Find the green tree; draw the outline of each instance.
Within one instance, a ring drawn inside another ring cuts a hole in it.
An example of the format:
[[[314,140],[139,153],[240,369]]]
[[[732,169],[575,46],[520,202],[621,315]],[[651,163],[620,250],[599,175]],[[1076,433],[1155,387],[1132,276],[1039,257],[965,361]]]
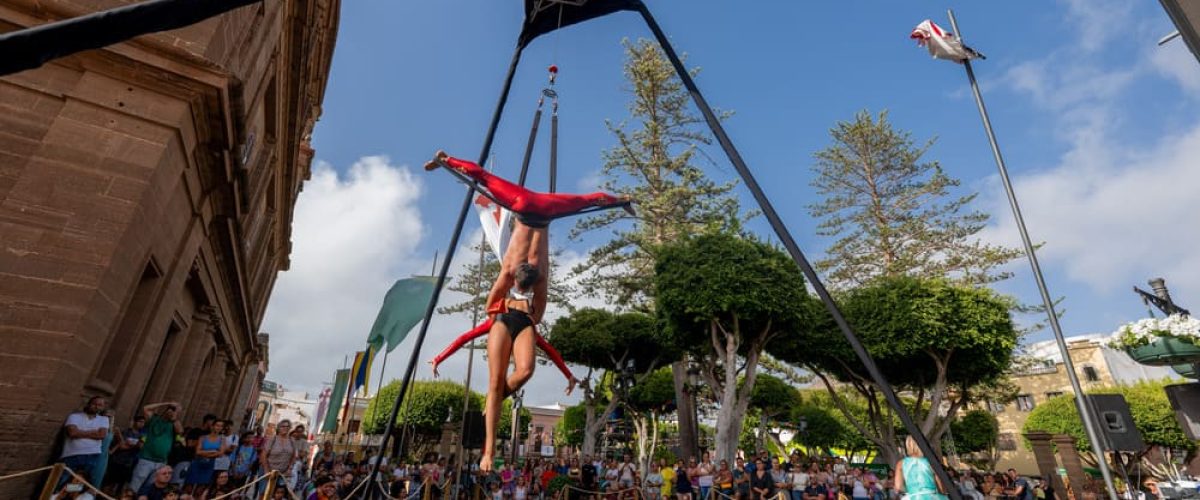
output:
[[[566,408],[562,417],[556,425],[554,434],[556,446],[581,447],[585,438],[586,416],[586,404],[582,403]]]
[[[440,439],[442,426],[447,421],[462,422],[462,403],[466,389],[462,384],[446,381],[413,381],[397,416],[396,424],[398,429],[404,428],[416,445],[411,449],[418,450]],[[362,432],[371,435],[384,433],[390,413],[400,392],[401,380],[393,380],[383,387],[368,405],[362,419]],[[483,400],[481,395],[471,392],[469,402],[469,409],[478,410],[482,407]]]
[[[951,423],[951,430],[955,451],[962,455],[974,455],[983,459],[976,461],[983,470],[994,470],[995,464],[998,459],[998,449],[999,423],[995,416],[987,410],[976,409],[965,413]]]
[[[812,216],[821,219],[819,234],[837,239],[826,251],[826,258],[817,262],[818,269],[826,271],[831,284],[839,288],[848,288],[864,284],[879,276],[911,275],[942,278],[949,277],[973,284],[986,284],[1005,279],[1012,275],[1000,267],[1023,254],[1021,250],[982,243],[976,236],[986,226],[989,216],[979,211],[965,211],[977,194],[955,196],[950,191],[961,183],[946,175],[939,163],[922,159],[934,140],[917,145],[908,132],[893,128],[884,111],[876,117],[862,110],[850,121],[839,122],[830,130],[832,144],[815,154],[813,185],[824,199],[808,206]]]
[[[1005,373],[1019,338],[1009,313],[1011,302],[987,289],[955,284],[942,280],[900,276],[877,279],[846,293],[840,302],[847,321],[854,326],[868,351],[891,383],[911,395],[908,406],[922,432],[936,442],[943,435],[954,416],[971,398],[972,388],[991,383]],[[882,397],[882,393],[846,343],[826,340],[840,336],[840,331],[828,319],[810,342],[772,344],[772,354],[782,360],[805,366],[815,373],[833,397],[834,406],[840,409],[854,427],[876,445],[891,464],[898,460],[899,442],[895,427],[884,424],[894,419],[893,410]],[[834,380],[846,384],[863,398],[867,406],[866,419],[855,418],[834,389]],[[945,416],[929,408],[942,408],[944,403],[949,408]]]
[[[778,441],[778,437],[770,434],[770,427],[788,422],[793,411],[802,404],[801,394],[793,387],[777,377],[764,373],[759,373],[750,397],[750,407],[756,409],[758,415],[755,449],[764,449],[765,442],[769,436],[775,445],[782,449],[784,445]]]
[[[758,376],[758,361],[768,344],[793,344],[808,321],[805,304],[811,303],[798,268],[786,254],[768,245],[727,234],[714,233],[695,236],[660,248],[655,272],[655,289],[660,317],[679,345],[689,346],[701,365],[701,374],[718,403],[715,459],[733,460],[742,425]]]
[[[699,148],[712,142],[702,120],[691,108],[690,97],[668,60],[654,41],[640,40],[636,42],[625,41],[624,73],[630,98],[628,120],[607,123],[618,144],[604,153],[604,189],[636,200],[638,216],[630,216],[620,211],[608,211],[581,220],[572,232],[573,238],[599,229],[613,238],[591,252],[586,261],[573,271],[580,276],[583,292],[593,296],[607,296],[614,305],[645,311],[654,310],[651,281],[654,267],[653,248],[687,235],[715,228],[734,229],[740,225],[740,208],[733,193],[734,183],[717,183],[708,178],[697,164]],[[691,399],[683,392],[687,381],[687,362],[670,359],[672,366],[684,454],[694,456],[697,429]]]
[[[1187,450],[1188,458],[1197,450],[1197,443],[1189,439],[1179,426],[1172,408],[1164,390],[1165,386],[1174,382],[1168,380],[1140,382],[1136,384],[1089,391],[1088,394],[1119,394],[1125,397],[1130,409],[1134,425],[1142,435],[1146,448],[1134,454],[1130,464],[1113,464],[1127,466],[1139,462],[1146,471],[1160,477],[1164,476],[1166,471],[1148,461],[1148,453],[1157,448],[1162,448],[1166,454],[1175,449]],[[1083,459],[1093,465],[1097,462],[1077,411],[1073,395],[1062,395],[1037,406],[1030,414],[1022,428],[1023,433],[1038,431],[1069,435],[1074,438],[1075,444]]]
[[[673,376],[669,367],[663,367],[655,370],[629,390],[625,405],[633,417],[637,441],[637,457],[642,475],[646,473],[651,458],[655,456],[659,432],[658,419],[662,412],[674,404],[674,391]]]
[[[852,454],[875,447],[874,443],[858,430],[852,421],[869,421],[867,401],[855,390],[848,387],[838,388],[836,396],[841,403],[841,408],[827,390],[809,390],[802,393],[805,404],[797,417],[816,414],[816,423],[806,421],[806,429],[800,436],[806,446],[823,448],[828,453],[834,447]],[[899,420],[893,416],[891,421],[881,423],[896,429],[901,428]],[[836,426],[830,424],[826,418],[831,418],[836,422]]]
[[[804,447],[805,451],[811,456],[821,453],[829,453],[835,447],[844,447],[848,440],[846,435],[849,431],[830,410],[807,403],[795,409],[792,414],[794,424],[798,430],[792,441],[793,445],[797,444]],[[862,440],[863,445],[868,443]]]
[[[593,454],[597,435],[604,427],[607,417],[623,402],[625,395],[620,391],[610,391],[605,395],[600,383],[612,380],[627,371],[635,377],[635,386],[643,381],[657,368],[679,357],[673,342],[667,341],[651,316],[637,312],[617,313],[598,309],[584,308],[556,321],[551,331],[550,340],[562,354],[564,360],[587,367],[588,371],[584,378],[584,405],[586,409],[586,421],[582,446],[583,454]]]

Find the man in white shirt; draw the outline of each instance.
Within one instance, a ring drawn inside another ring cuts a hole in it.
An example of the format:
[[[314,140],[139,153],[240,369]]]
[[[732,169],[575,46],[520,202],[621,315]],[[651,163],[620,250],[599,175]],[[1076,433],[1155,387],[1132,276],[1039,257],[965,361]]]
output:
[[[82,411],[73,413],[68,416],[64,425],[65,437],[61,458],[61,462],[73,471],[83,477],[90,477],[93,468],[96,464],[102,451],[102,440],[106,437],[110,427],[109,418],[99,414],[108,407],[106,400],[99,396],[92,396]],[[59,484],[65,483],[70,476],[65,474]]]

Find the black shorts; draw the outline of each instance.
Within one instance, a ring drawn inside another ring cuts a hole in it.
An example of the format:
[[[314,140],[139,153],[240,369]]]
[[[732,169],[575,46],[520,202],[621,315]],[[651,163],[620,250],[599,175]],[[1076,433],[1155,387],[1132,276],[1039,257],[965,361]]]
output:
[[[515,310],[511,310],[496,315],[496,320],[504,324],[508,330],[510,335],[514,341],[525,329],[533,326],[533,321],[531,317],[523,311]]]

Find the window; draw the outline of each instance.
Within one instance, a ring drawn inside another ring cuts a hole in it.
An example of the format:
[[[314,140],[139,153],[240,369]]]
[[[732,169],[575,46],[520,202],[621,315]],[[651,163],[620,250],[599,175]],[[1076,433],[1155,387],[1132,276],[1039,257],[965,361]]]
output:
[[[988,400],[987,404],[989,411],[993,413],[1001,413],[1005,411],[1005,404],[997,402],[989,401]]]
[[[1048,400],[1063,395],[1063,391],[1050,391],[1045,394],[1047,399]]]
[[[1089,365],[1084,365],[1083,370],[1085,377],[1086,381],[1091,382],[1096,382],[1100,380],[1097,370],[1093,366]]]
[[[1016,396],[1016,403],[1018,410],[1023,411],[1030,411],[1035,407],[1034,401],[1032,395],[1026,394]]]

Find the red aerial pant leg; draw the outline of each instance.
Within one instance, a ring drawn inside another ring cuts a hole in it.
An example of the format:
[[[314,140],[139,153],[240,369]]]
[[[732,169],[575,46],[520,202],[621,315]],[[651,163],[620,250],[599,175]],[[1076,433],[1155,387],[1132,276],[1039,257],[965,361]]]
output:
[[[433,359],[433,364],[439,364],[456,352],[469,342],[489,332],[494,321],[491,317],[484,321],[484,322],[472,329],[459,336],[455,340]]]
[[[450,167],[479,182],[496,200],[503,207],[515,212],[524,212],[521,208],[527,198],[534,193],[516,184],[488,172],[475,163],[452,157],[447,157],[445,161]]]
[[[550,359],[569,381],[576,379],[565,364],[560,353],[539,334],[534,330],[536,344]]]
[[[446,163],[452,168],[477,181],[505,208],[520,214],[533,216],[543,219],[554,219],[572,215],[590,207],[616,206],[623,201],[612,195],[600,192],[584,194],[548,193],[534,192],[488,172],[476,164],[468,161],[448,156]]]

